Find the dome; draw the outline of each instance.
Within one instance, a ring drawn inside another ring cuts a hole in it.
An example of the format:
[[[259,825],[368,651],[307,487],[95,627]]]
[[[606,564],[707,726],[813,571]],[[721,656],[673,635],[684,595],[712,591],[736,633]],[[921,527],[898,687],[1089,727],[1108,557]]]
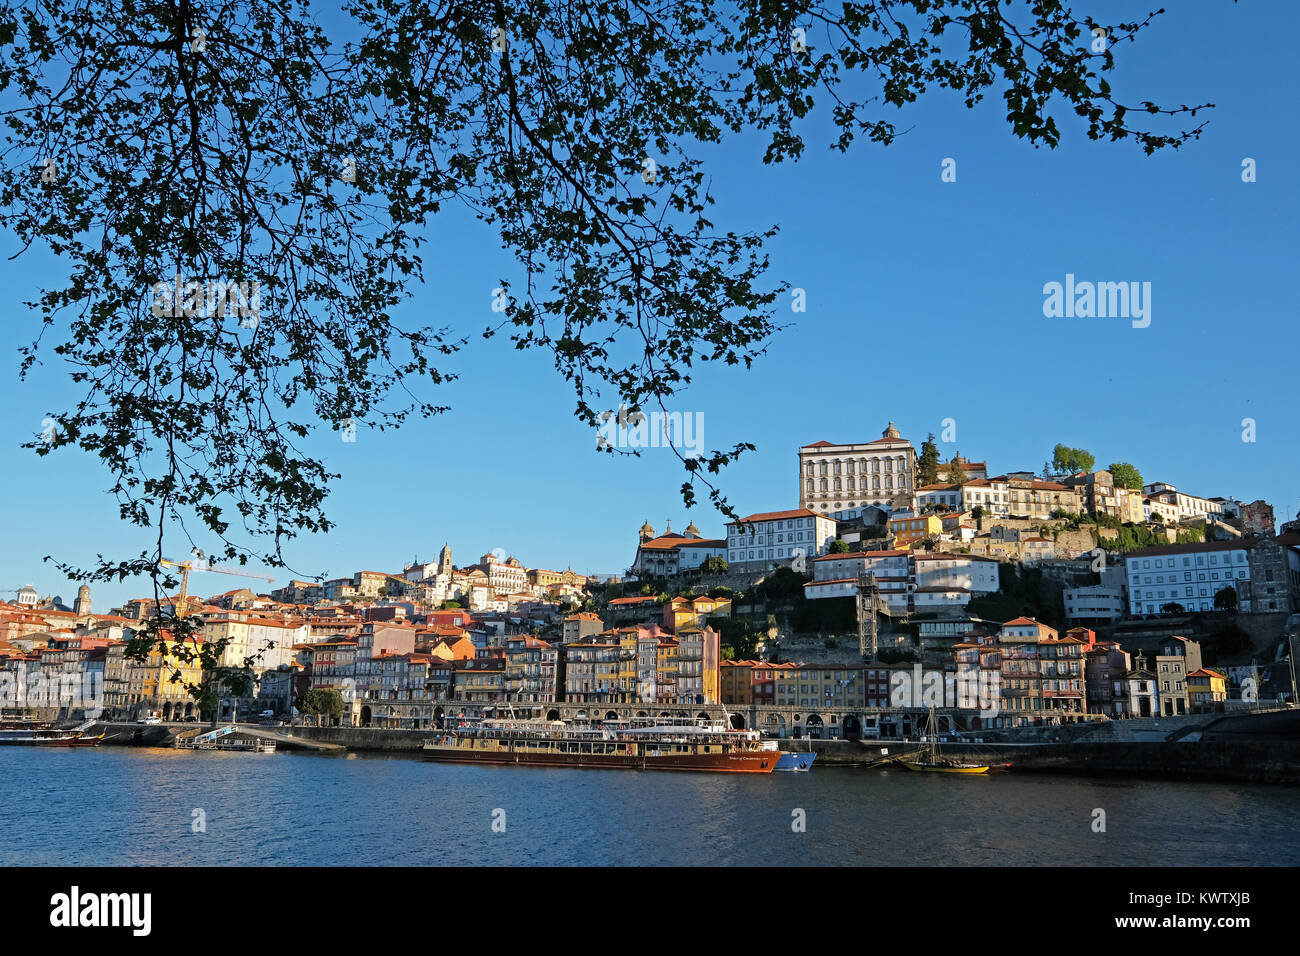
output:
[[[897,439],[901,439],[901,434],[895,427],[893,422],[889,421],[888,425],[882,434],[883,438]]]

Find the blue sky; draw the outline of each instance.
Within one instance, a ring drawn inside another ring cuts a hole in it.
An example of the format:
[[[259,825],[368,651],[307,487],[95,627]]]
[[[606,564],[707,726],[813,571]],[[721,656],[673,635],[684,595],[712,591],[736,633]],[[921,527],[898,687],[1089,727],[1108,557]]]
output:
[[[796,506],[797,447],[814,440],[870,441],[892,420],[916,444],[954,418],[958,440],[939,449],[988,461],[991,471],[1039,470],[1058,441],[1092,450],[1100,468],[1118,459],[1193,493],[1267,499],[1284,521],[1300,508],[1296,382],[1297,120],[1291,93],[1299,7],[1278,4],[1265,16],[1243,4],[1178,4],[1123,53],[1113,84],[1124,102],[1215,103],[1206,133],[1177,152],[1149,157],[1131,143],[1094,143],[1066,116],[1059,149],[1036,149],[1011,135],[997,95],[972,111],[942,91],[896,117],[906,134],[888,148],[862,142],[846,156],[828,150],[824,123],[808,127],[809,149],[799,163],[765,168],[757,141],[744,138],[708,151],[719,226],[742,229],[777,223],[770,275],[807,291],[807,312],[794,314],[752,371],[700,366],[693,386],[669,408],[703,414],[706,447],[753,441],[759,448],[723,472],[724,492],[742,513]],[[572,394],[542,354],[521,354],[501,337],[473,341],[450,365],[462,377],[433,396],[453,411],[385,434],[361,430],[355,444],[323,440],[329,464],[343,474],[331,498],[335,531],[291,545],[290,559],[299,575],[399,569],[414,556],[431,561],[448,540],[459,564],[499,547],[531,566],[614,573],[628,566],[642,521],[679,530],[693,519],[706,535],[721,535],[723,520],[704,503],[687,513],[680,501],[681,465],[668,449],[648,449],[639,459],[597,454],[594,435],[572,416]],[[131,554],[147,545],[142,533],[119,522],[106,473],[74,451],[39,459],[17,446],[37,433],[47,409],[76,399],[65,371],[50,363],[29,383],[18,384],[16,348],[33,337],[39,322],[18,305],[56,273],[50,259],[0,260],[0,283],[13,306],[0,338],[9,370],[1,375],[4,525],[0,589],[28,584],[70,600],[75,591],[42,557],[89,563],[96,553]],[[426,282],[409,305],[412,317],[476,333],[492,321],[491,291],[513,267],[490,230],[450,219],[431,230]],[[1137,330],[1125,319],[1043,317],[1043,284],[1076,280],[1151,282],[1151,325]],[[129,582],[93,587],[97,611],[145,590]],[[193,580],[194,590],[215,594],[242,582],[214,574]],[[956,159],[957,182],[941,183],[941,161]],[[1256,159],[1258,182],[1241,182],[1244,157]],[[1256,420],[1256,442],[1242,441],[1242,419]],[[185,557],[190,547],[176,540],[171,556]]]

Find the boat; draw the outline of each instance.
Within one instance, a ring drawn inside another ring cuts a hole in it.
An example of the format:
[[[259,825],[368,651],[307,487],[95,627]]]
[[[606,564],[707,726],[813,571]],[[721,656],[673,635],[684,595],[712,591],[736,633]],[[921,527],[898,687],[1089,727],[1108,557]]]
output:
[[[716,722],[696,719],[644,718],[629,723],[619,722],[602,723],[588,727],[573,726],[559,721],[462,719],[422,743],[421,752],[428,759],[445,762],[537,766],[738,773],[773,773],[782,754],[765,746],[757,731],[732,730]]]
[[[0,728],[0,745],[51,746],[94,746],[103,736],[88,738],[83,735],[94,721],[89,721],[77,727],[69,729],[54,729],[50,723],[34,723],[24,726]]]
[[[813,752],[782,752],[775,769],[779,772],[808,772],[816,758],[817,754]]]
[[[970,774],[987,774],[991,768],[987,765],[961,762],[951,758],[945,758],[940,754],[934,708],[930,708],[929,717],[929,745],[928,752],[920,758],[902,759],[898,761],[909,770],[923,772]]]

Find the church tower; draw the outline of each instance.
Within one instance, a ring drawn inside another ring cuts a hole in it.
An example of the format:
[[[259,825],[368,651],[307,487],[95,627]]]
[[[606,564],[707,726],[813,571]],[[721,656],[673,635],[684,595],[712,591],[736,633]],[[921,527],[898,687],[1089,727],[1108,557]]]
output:
[[[89,586],[84,584],[79,588],[74,607],[74,613],[79,617],[90,616],[92,607]]]
[[[450,576],[453,572],[452,553],[449,543],[445,543],[443,548],[440,553],[438,574]]]

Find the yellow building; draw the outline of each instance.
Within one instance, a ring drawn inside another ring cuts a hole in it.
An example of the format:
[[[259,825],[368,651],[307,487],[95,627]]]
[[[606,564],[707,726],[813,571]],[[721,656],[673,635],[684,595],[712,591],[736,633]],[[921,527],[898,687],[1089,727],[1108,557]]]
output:
[[[750,660],[741,660],[737,661],[724,661],[720,662],[721,702],[730,705],[748,705],[753,703],[753,670],[756,662]]]
[[[674,598],[664,605],[663,618],[664,629],[676,634],[681,627],[693,626],[705,627],[708,617],[715,616],[729,617],[731,612],[731,601],[727,598],[712,598],[705,595],[692,599],[680,597]]]
[[[125,661],[123,678],[127,688],[125,703],[134,710],[155,712],[166,719],[176,716],[188,716],[196,714],[198,707],[189,688],[200,684],[203,672],[198,660],[182,661],[175,653],[176,642],[170,642],[163,651],[156,645],[152,647],[145,662]],[[196,654],[205,641],[192,639],[185,642],[185,650]]]
[[[919,515],[909,514],[889,519],[889,531],[894,537],[894,548],[901,550],[910,549],[913,543],[931,536],[938,536],[942,531],[942,520],[938,515],[932,514]]]
[[[661,637],[657,657],[657,679],[656,700],[674,702],[677,698],[678,669],[680,646],[675,639]]]
[[[1225,676],[1215,671],[1203,668],[1189,673],[1186,679],[1190,708],[1194,712],[1205,709],[1212,709],[1214,705],[1227,699],[1227,681]]]

